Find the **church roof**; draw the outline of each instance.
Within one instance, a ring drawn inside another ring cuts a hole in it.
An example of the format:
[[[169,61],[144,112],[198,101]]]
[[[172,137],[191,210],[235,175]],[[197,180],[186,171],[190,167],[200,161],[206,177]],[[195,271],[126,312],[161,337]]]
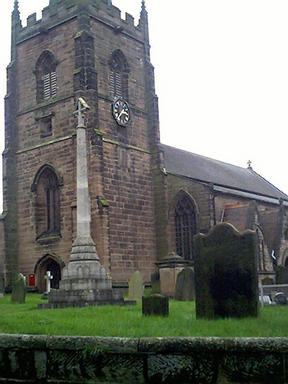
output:
[[[165,168],[168,173],[176,175],[183,176],[202,182],[209,183],[222,187],[230,188],[236,195],[238,190],[258,195],[270,197],[272,198],[288,200],[288,196],[262,177],[251,168],[244,168],[226,163],[213,159],[176,148],[167,145],[161,144],[161,148],[164,154],[164,158]]]

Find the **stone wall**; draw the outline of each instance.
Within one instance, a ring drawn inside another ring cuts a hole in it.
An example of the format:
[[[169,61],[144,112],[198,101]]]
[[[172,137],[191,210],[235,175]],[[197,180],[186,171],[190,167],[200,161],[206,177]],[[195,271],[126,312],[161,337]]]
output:
[[[287,368],[288,338],[154,338],[132,339],[124,338],[68,337],[16,335],[0,335],[0,382],[23,383],[27,384],[39,382],[60,383],[129,383],[195,383],[201,384],[256,383],[260,384],[267,383],[282,384],[287,382]]]

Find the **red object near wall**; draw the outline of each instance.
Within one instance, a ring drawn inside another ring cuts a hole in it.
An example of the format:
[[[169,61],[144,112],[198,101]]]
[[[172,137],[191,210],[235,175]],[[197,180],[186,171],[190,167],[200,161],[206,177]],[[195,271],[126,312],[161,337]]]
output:
[[[29,278],[28,281],[29,287],[35,287],[35,274],[29,274]]]

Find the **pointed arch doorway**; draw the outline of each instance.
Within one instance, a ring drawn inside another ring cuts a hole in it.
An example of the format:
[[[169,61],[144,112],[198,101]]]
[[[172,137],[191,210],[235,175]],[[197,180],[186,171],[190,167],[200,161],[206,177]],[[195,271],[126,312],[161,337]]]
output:
[[[64,266],[64,262],[56,256],[47,254],[40,259],[35,266],[35,270],[37,286],[39,292],[45,292],[46,288],[46,283],[45,276],[48,270],[54,278],[51,280],[51,289],[58,289],[61,278],[61,271]]]

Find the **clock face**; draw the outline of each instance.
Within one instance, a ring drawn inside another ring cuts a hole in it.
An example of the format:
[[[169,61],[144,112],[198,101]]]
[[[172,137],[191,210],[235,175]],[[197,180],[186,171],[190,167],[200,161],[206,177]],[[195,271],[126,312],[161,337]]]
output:
[[[112,113],[117,123],[122,126],[126,126],[129,123],[131,116],[130,110],[128,104],[124,99],[120,98],[118,98],[113,102],[112,109]]]

